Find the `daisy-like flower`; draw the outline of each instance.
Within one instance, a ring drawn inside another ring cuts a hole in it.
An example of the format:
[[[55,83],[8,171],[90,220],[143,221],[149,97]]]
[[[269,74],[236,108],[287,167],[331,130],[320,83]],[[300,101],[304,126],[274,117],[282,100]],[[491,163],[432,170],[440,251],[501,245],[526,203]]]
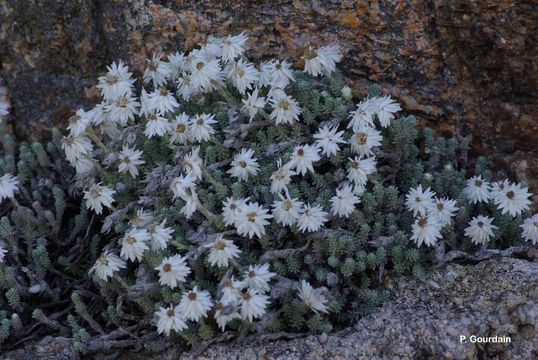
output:
[[[280,224],[284,226],[290,226],[296,223],[300,215],[303,204],[304,203],[295,198],[284,197],[280,195],[281,200],[274,201],[273,206],[273,214],[276,221]]]
[[[269,302],[269,297],[265,295],[258,294],[256,290],[249,289],[242,294],[241,309],[241,317],[242,319],[251,321],[264,315],[266,311],[266,308]]]
[[[303,71],[313,76],[325,75],[328,76],[336,69],[336,63],[342,59],[342,55],[340,47],[337,45],[331,45],[314,50],[311,46],[305,51],[303,58],[305,63]]]
[[[17,177],[16,177],[9,173],[7,173],[0,177],[0,204],[4,199],[8,199],[14,197],[15,192],[18,190],[19,181],[18,181]]]
[[[154,221],[154,219],[151,213],[142,208],[137,210],[136,215],[131,218],[129,222],[130,225],[135,228],[139,228],[147,226],[150,223]]]
[[[260,293],[267,293],[270,289],[269,283],[272,277],[276,275],[276,274],[269,271],[269,264],[268,263],[260,265],[249,265],[249,269],[244,273],[244,278],[241,282],[241,287],[248,288],[252,289]]]
[[[187,292],[183,293],[179,306],[179,308],[184,317],[189,320],[198,321],[202,317],[206,317],[208,311],[212,308],[212,303],[211,298],[209,292],[204,290],[200,290],[195,286],[192,291]]]
[[[490,198],[490,192],[489,190],[490,184],[486,181],[480,175],[470,178],[467,182],[466,186],[463,191],[470,203],[475,204],[478,202],[488,202]]]
[[[99,279],[106,281],[113,276],[113,273],[118,271],[121,269],[126,267],[126,264],[124,260],[114,254],[107,252],[105,252],[98,258],[96,262],[89,271],[90,274],[95,273]]]
[[[167,257],[163,258],[160,265],[153,269],[159,272],[159,285],[166,285],[173,289],[180,283],[186,281],[186,277],[191,273],[191,269],[187,265],[187,261],[186,257],[182,257],[179,255],[173,255],[175,256]]]
[[[323,209],[321,205],[312,206],[309,204],[305,204],[303,208],[301,209],[300,216],[298,220],[298,224],[300,232],[313,232],[318,230],[322,227],[324,223],[328,221],[327,216],[328,215]]]
[[[201,89],[197,86],[195,86],[192,80],[192,76],[187,73],[183,73],[177,80],[177,94],[182,97],[185,101],[189,101],[191,97],[199,93]]]
[[[270,178],[271,182],[271,186],[270,191],[273,193],[278,193],[282,191],[287,191],[287,186],[291,181],[291,177],[297,174],[295,171],[291,170],[289,164],[282,166],[282,162],[280,158],[277,162],[278,169],[272,174]]]
[[[506,196],[506,193],[508,188],[511,184],[511,182],[505,179],[506,180],[498,181],[491,183],[491,187],[490,196],[492,200],[493,200],[495,204],[499,204]]]
[[[106,108],[107,103],[105,102],[101,102],[103,103],[96,104],[91,110],[87,112],[87,115],[90,121],[90,124],[97,126],[109,121],[109,117],[107,113]]]
[[[118,168],[119,173],[123,173],[128,172],[135,179],[139,174],[137,166],[141,165],[145,163],[145,161],[140,159],[143,153],[143,152],[135,149],[131,149],[128,145],[123,145],[122,151],[120,152],[119,157],[120,162]]]
[[[226,303],[234,303],[240,300],[241,296],[241,289],[243,285],[243,281],[235,281],[233,274],[230,278],[224,280],[222,290],[221,302]]]
[[[83,155],[87,155],[91,153],[93,148],[92,144],[88,137],[82,134],[76,135],[71,134],[64,138],[62,144],[62,149],[64,150],[67,160],[72,163],[74,162]]]
[[[150,245],[152,250],[156,251],[166,249],[168,243],[172,238],[172,233],[175,231],[170,227],[166,227],[166,218],[161,223],[157,225],[153,225],[148,228],[148,233],[151,237],[151,241]]]
[[[147,116],[147,121],[144,133],[148,138],[155,136],[159,136],[159,137],[163,136],[168,132],[170,125],[167,119],[156,113],[152,113]]]
[[[5,97],[0,97],[0,124],[2,121],[2,117],[6,116],[9,114],[10,104]]]
[[[174,54],[170,54],[167,56],[170,73],[170,74],[169,78],[173,80],[177,79],[182,73],[185,70],[186,66],[186,58],[185,53],[176,51]]]
[[[298,291],[298,295],[301,300],[311,309],[315,312],[318,313],[318,312],[327,313],[328,311],[326,304],[328,301],[322,293],[322,289],[314,289],[309,283],[302,279],[301,283],[301,287]]]
[[[374,111],[372,108],[372,104],[370,98],[362,101],[357,104],[357,109],[349,113],[351,119],[348,124],[347,129],[351,128],[355,131],[360,128],[367,126],[374,127],[374,123],[373,119]]]
[[[538,244],[538,214],[536,214],[531,217],[524,220],[523,224],[519,225],[522,229],[522,237],[527,241],[531,241],[533,245],[534,245]]]
[[[273,97],[270,99],[270,103],[273,109],[270,115],[270,119],[274,120],[276,124],[292,124],[296,121],[299,121],[299,116],[302,112],[302,110],[299,106],[297,102],[289,95],[282,94],[279,96]]]
[[[252,63],[245,62],[241,59],[234,64],[230,64],[228,68],[228,77],[241,94],[245,94],[246,90],[249,90],[253,88],[253,84],[257,83],[259,73],[256,69]]]
[[[293,74],[291,68],[291,64],[283,60],[279,61],[275,59],[271,59],[273,60],[262,63],[260,67],[261,69],[259,79],[259,86],[269,86],[284,89],[288,84],[294,80]]]
[[[382,97],[378,97],[371,99],[372,104],[372,108],[377,116],[382,127],[386,127],[390,125],[390,121],[394,118],[394,113],[401,111],[400,105],[393,99],[389,96],[384,96]]]
[[[291,156],[291,160],[289,161],[289,165],[291,169],[295,169],[299,174],[304,175],[309,171],[314,173],[313,163],[318,161],[321,159],[318,153],[319,149],[315,146],[306,144],[304,145],[296,146]]]
[[[153,54],[152,60],[148,59],[146,61],[146,67],[143,75],[144,83],[149,84],[151,81],[155,89],[156,88],[161,87],[166,84],[168,76],[172,75],[173,69],[170,65],[161,60],[162,56],[161,55]]]
[[[413,216],[421,215],[422,216],[426,215],[429,210],[434,207],[433,196],[434,198],[435,194],[429,187],[423,191],[422,186],[423,185],[419,185],[415,188],[411,188],[406,196],[406,200],[405,204],[408,210],[413,212]]]
[[[134,116],[138,114],[138,108],[140,105],[140,103],[136,101],[136,98],[129,95],[124,95],[117,98],[112,102],[105,107],[105,111],[106,110],[111,121],[112,121],[122,126],[126,126],[129,120],[134,120]]]
[[[243,181],[248,179],[249,175],[255,176],[259,170],[259,165],[257,159],[253,158],[254,152],[252,149],[241,149],[239,154],[235,155],[234,159],[231,164],[232,168],[226,172],[232,176],[236,177]]]
[[[224,239],[220,234],[215,241],[204,246],[211,249],[208,256],[208,260],[211,265],[224,268],[228,267],[230,259],[238,258],[241,251],[231,240]]]
[[[380,132],[373,128],[368,126],[359,126],[355,131],[355,132],[350,140],[351,145],[353,150],[363,156],[369,156],[373,154],[372,150],[373,148],[381,145],[382,136]]]
[[[221,58],[223,50],[222,51],[223,41],[221,38],[213,36],[214,35],[209,35],[206,44],[202,46],[201,50],[205,55],[205,57],[210,58]]]
[[[91,210],[94,210],[96,214],[100,215],[102,213],[103,207],[111,208],[114,201],[113,195],[117,192],[107,187],[99,184],[94,184],[88,190],[84,192],[84,198],[86,201],[86,207]]]
[[[246,113],[247,113],[249,117],[249,121],[252,121],[258,112],[264,108],[267,101],[264,97],[259,97],[259,88],[255,88],[250,94],[247,99],[242,99],[243,107],[240,109]]]
[[[238,57],[242,56],[245,50],[245,45],[248,39],[248,38],[243,32],[237,35],[230,35],[223,39],[222,40],[222,59],[226,62],[233,61]]]
[[[188,328],[188,327],[181,313],[179,306],[174,307],[171,305],[167,308],[160,307],[155,313],[158,319],[157,326],[157,330],[159,334],[163,333],[167,336],[169,336],[172,330],[179,332],[183,330]]]
[[[235,226],[238,234],[242,236],[247,236],[251,238],[255,235],[259,238],[266,233],[264,226],[269,225],[268,219],[272,218],[272,215],[268,214],[268,210],[263,208],[256,202],[244,205],[238,213],[235,219]]]
[[[143,229],[135,229],[137,228],[131,230],[125,234],[122,240],[122,247],[120,253],[121,257],[132,261],[136,260],[140,262],[142,260],[144,252],[149,249],[146,243],[151,238],[147,231]]]
[[[226,226],[229,226],[235,223],[238,216],[246,205],[249,198],[243,199],[236,199],[232,197],[228,197],[223,203],[222,214]]]
[[[84,156],[77,158],[72,165],[74,165],[76,172],[78,175],[85,174],[91,171],[95,167],[94,160],[86,156]]]
[[[1,264],[4,260],[5,255],[7,254],[7,250],[2,242],[1,244],[0,242],[0,262]]]
[[[185,200],[187,198],[195,191],[196,187],[196,182],[195,184],[196,178],[191,174],[187,173],[187,174],[174,178],[171,183],[170,188],[174,196],[172,200],[174,200],[179,197]]]
[[[469,222],[469,226],[465,229],[464,236],[470,237],[472,242],[476,244],[484,244],[489,241],[490,237],[494,235],[493,231],[499,227],[492,225],[493,218],[479,215],[475,217]]]
[[[168,112],[173,112],[179,105],[172,93],[166,88],[162,87],[149,94],[149,99],[151,106],[151,110],[156,111],[161,114],[164,114]]]
[[[187,144],[190,139],[189,121],[190,121],[188,114],[182,113],[180,115],[176,116],[170,125],[170,134],[171,132],[170,141],[173,144]]]
[[[196,147],[191,150],[183,159],[183,167],[185,171],[193,176],[197,179],[202,179],[202,168],[203,162],[199,155],[200,148]]]
[[[499,208],[503,214],[507,213],[514,217],[520,214],[524,211],[529,209],[531,202],[528,198],[533,195],[528,192],[528,187],[522,187],[521,184],[510,184],[505,190],[503,196],[502,195],[496,198],[498,210]]]
[[[122,96],[129,95],[132,91],[132,86],[136,80],[131,79],[131,74],[128,70],[128,66],[124,66],[123,62],[119,61],[118,64],[114,63],[107,67],[108,72],[105,75],[98,78],[98,83],[96,87],[101,90],[102,95],[105,101],[112,102]]]
[[[374,157],[364,158],[360,157],[356,157],[353,159],[349,158],[351,165],[348,171],[348,179],[355,183],[357,186],[363,187],[367,182],[367,176],[371,174],[376,171],[376,161]]]
[[[447,198],[439,198],[435,197],[432,205],[427,212],[428,216],[433,218],[439,222],[442,227],[451,223],[451,218],[455,216],[456,211],[459,209],[456,205],[456,200],[452,200]]]
[[[360,199],[353,193],[353,189],[350,185],[346,185],[341,189],[336,189],[336,196],[331,198],[331,211],[334,215],[348,218],[355,209],[355,205],[359,203]]]
[[[321,153],[328,157],[332,155],[336,155],[340,149],[338,144],[343,144],[347,142],[343,138],[344,131],[338,131],[337,125],[331,128],[328,126],[324,126],[323,128],[319,129],[317,133],[313,136],[316,140],[316,146],[321,148]]]
[[[221,300],[221,301],[215,304],[213,308],[215,311],[214,317],[221,331],[225,331],[226,324],[233,320],[242,318],[238,311],[239,305],[239,301],[231,303],[226,303]]]
[[[188,196],[183,199],[186,203],[182,208],[179,212],[184,215],[187,219],[190,219],[198,207],[199,201],[197,194],[193,191],[191,195]]]
[[[83,109],[79,109],[74,116],[71,116],[68,120],[69,123],[67,127],[71,134],[75,135],[79,135],[83,133],[89,125],[91,121],[90,113],[84,111]]]
[[[211,125],[218,122],[214,119],[214,115],[206,114],[201,114],[195,116],[191,118],[190,123],[190,131],[192,138],[196,141],[207,141],[210,139],[211,135],[215,133],[215,131]]]
[[[190,82],[194,88],[201,89],[207,92],[209,92],[213,90],[222,83],[224,76],[218,60],[216,59],[209,60],[202,57],[197,57],[192,60],[190,68]]]
[[[431,217],[421,216],[417,218],[412,226],[412,234],[411,239],[416,242],[418,248],[424,243],[427,246],[433,246],[442,236],[440,232],[441,226],[437,220]]]

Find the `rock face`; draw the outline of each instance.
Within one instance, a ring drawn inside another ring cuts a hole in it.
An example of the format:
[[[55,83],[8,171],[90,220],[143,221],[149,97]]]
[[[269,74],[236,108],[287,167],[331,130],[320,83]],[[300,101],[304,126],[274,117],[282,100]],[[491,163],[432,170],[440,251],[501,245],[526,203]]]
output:
[[[402,280],[391,285],[395,300],[386,302],[379,310],[359,321],[356,326],[344,335],[312,336],[308,338],[240,346],[220,345],[208,349],[199,359],[376,359],[536,359],[538,354],[538,263],[514,259],[487,260],[475,266],[450,265],[433,271],[421,280]],[[510,336],[511,343],[471,343],[471,334],[479,337]],[[460,343],[460,336],[466,336],[468,340]]]
[[[254,55],[259,58],[274,56],[298,58],[306,44],[341,43],[347,56],[341,67],[350,78],[357,95],[363,95],[369,83],[375,82],[401,102],[407,111],[414,113],[421,121],[444,134],[459,135],[473,134],[472,148],[475,154],[493,155],[496,168],[509,168],[521,178],[526,179],[538,191],[538,122],[535,115],[538,111],[538,7],[537,1],[423,0],[383,1],[365,0],[320,1],[316,0],[233,1],[187,0],[114,0],[26,0],[4,0],[0,5],[0,44],[1,78],[11,91],[16,132],[21,135],[31,129],[34,136],[40,135],[27,123],[42,124],[36,129],[44,129],[51,124],[63,124],[74,108],[96,100],[95,79],[113,61],[121,58],[140,69],[149,53],[179,48],[188,49],[211,33],[221,35],[243,31],[250,35]]]

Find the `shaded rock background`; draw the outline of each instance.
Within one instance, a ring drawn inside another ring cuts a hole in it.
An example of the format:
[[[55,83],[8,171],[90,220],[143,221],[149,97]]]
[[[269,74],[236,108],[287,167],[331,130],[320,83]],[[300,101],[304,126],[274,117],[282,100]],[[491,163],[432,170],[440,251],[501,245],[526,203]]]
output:
[[[38,137],[51,125],[63,126],[75,108],[97,102],[96,79],[113,60],[122,59],[141,70],[145,59],[155,51],[164,52],[174,49],[188,49],[210,34],[224,35],[244,31],[251,37],[251,54],[260,59],[275,56],[298,59],[307,44],[319,45],[336,42],[341,44],[347,56],[340,67],[351,80],[351,84],[358,96],[362,96],[370,83],[379,83],[385,92],[394,96],[425,125],[431,126],[442,134],[462,136],[473,134],[472,151],[476,154],[491,155],[493,168],[509,172],[530,183],[532,190],[538,191],[538,4],[536,0],[388,0],[384,1],[366,0],[277,0],[271,1],[145,0],[0,0],[0,82],[9,88],[13,106],[14,130],[18,137]]]

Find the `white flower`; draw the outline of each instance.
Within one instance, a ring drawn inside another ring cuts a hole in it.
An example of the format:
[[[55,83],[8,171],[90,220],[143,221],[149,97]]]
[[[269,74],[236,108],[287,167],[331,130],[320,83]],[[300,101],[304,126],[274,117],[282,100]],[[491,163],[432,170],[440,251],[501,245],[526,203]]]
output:
[[[490,184],[487,182],[479,175],[471,178],[467,182],[466,186],[463,191],[469,202],[474,204],[478,202],[488,202],[490,198],[490,194],[489,190]]]
[[[76,159],[72,165],[74,165],[77,174],[85,174],[91,171],[95,167],[94,160],[91,158],[83,156]]]
[[[176,109],[179,105],[172,93],[164,87],[162,87],[149,94],[149,99],[151,106],[151,110],[156,111],[163,115],[168,112],[174,112],[175,107]]]
[[[254,90],[249,94],[247,99],[242,100],[243,105],[242,110],[249,115],[249,121],[252,121],[258,112],[263,109],[267,101],[264,97],[259,97],[259,89],[254,87]]]
[[[289,163],[290,168],[295,169],[299,174],[304,175],[309,171],[314,172],[313,163],[319,161],[320,157],[318,153],[319,149],[317,147],[306,144],[304,145],[296,146],[291,156]]]
[[[215,133],[215,131],[211,125],[217,122],[214,118],[214,115],[206,114],[202,114],[200,115],[196,115],[190,119],[190,131],[192,138],[196,141],[207,141],[210,139],[211,135]]]
[[[148,138],[155,136],[159,136],[159,137],[163,136],[168,132],[170,124],[167,119],[158,114],[153,113],[147,116],[147,121],[144,133]]]
[[[261,293],[269,292],[270,288],[269,283],[272,277],[276,274],[269,271],[269,264],[265,264],[261,265],[249,265],[248,271],[245,271],[244,278],[241,282],[241,287],[249,288]]]
[[[0,123],[2,123],[2,118],[7,115],[9,114],[10,104],[5,97],[6,96],[4,96],[0,98]]]
[[[529,210],[531,202],[528,198],[533,195],[528,192],[528,187],[523,187],[519,184],[511,184],[507,187],[506,187],[502,194],[495,199],[497,206],[497,208],[501,210],[503,214],[509,213],[513,217],[518,216],[522,211]]]
[[[137,102],[135,97],[130,97],[126,95],[119,97],[111,103],[106,106],[105,108],[108,113],[110,120],[121,125],[122,126],[126,126],[129,120],[134,120],[134,118],[138,113],[139,102]]]
[[[7,254],[7,250],[4,246],[4,244],[0,242],[0,262],[1,264],[4,260],[5,255]]]
[[[221,300],[220,302],[214,305],[215,312],[214,317],[221,331],[224,331],[227,324],[232,320],[242,318],[238,311],[239,301],[231,303],[227,303]]]
[[[298,104],[292,97],[288,95],[282,94],[282,95],[275,97],[270,98],[270,103],[274,110],[270,114],[270,119],[274,120],[276,124],[293,124],[294,122],[299,120],[299,115],[302,111]]]
[[[296,172],[290,169],[289,164],[287,164],[284,166],[281,165],[281,158],[277,162],[278,169],[272,174],[270,178],[271,182],[271,186],[270,191],[273,193],[278,193],[283,190],[287,191],[287,186],[291,181],[291,177],[297,174]]]
[[[373,154],[372,150],[373,148],[381,145],[382,136],[380,132],[373,128],[368,126],[359,126],[355,131],[350,141],[353,150],[363,156],[369,156]]]
[[[179,255],[173,255],[175,256],[167,257],[163,258],[160,265],[154,268],[154,270],[159,271],[159,285],[166,285],[173,289],[180,283],[186,281],[186,277],[191,273],[191,269],[187,265],[186,261],[186,257],[182,257]]]
[[[148,83],[152,82],[155,89],[156,88],[160,87],[167,83],[167,78],[172,75],[173,69],[170,65],[162,61],[160,55],[153,54],[152,60],[146,59],[146,67],[143,75],[144,83],[148,84]]]
[[[179,114],[181,115],[176,116],[170,125],[170,133],[171,131],[170,142],[172,143],[187,144],[191,137],[189,127],[189,116],[184,113]]]
[[[244,62],[241,58],[237,63],[233,63],[229,65],[228,70],[228,77],[241,94],[245,94],[246,90],[252,90],[253,84],[257,82],[259,74],[252,63]]]
[[[170,334],[171,330],[178,332],[188,328],[188,327],[181,313],[179,306],[174,307],[173,308],[171,304],[169,308],[164,308],[162,307],[157,311],[155,313],[158,318],[157,326],[157,330],[159,334],[163,333],[167,336],[171,335]]]
[[[174,200],[179,197],[184,200],[188,198],[195,191],[196,187],[196,182],[195,184],[196,178],[192,175],[188,173],[175,178],[171,182],[170,188],[174,196],[172,200]]]
[[[348,170],[348,179],[352,181],[357,185],[361,187],[367,183],[367,176],[371,174],[376,171],[376,161],[374,157],[365,158],[359,157],[355,157],[354,159],[348,158],[351,162],[351,166]]]
[[[94,184],[88,190],[84,192],[84,198],[86,201],[86,207],[91,210],[94,210],[96,214],[101,215],[104,206],[110,208],[111,208],[114,201],[113,195],[117,192],[105,186],[101,186],[100,184]]]
[[[343,138],[344,131],[338,131],[337,125],[332,128],[328,126],[324,126],[323,128],[319,129],[317,133],[313,136],[316,140],[316,146],[322,148],[321,153],[328,157],[331,155],[336,155],[340,149],[338,144],[343,144],[347,142]]]
[[[371,99],[371,107],[377,116],[379,120],[382,127],[386,127],[390,125],[390,121],[394,118],[394,113],[401,111],[400,105],[393,99],[389,96],[385,96],[381,97],[376,97]]]
[[[248,39],[248,38],[243,32],[239,34],[234,36],[230,35],[223,39],[222,40],[222,59],[226,62],[232,61],[236,58],[244,54],[245,49],[244,47]]]
[[[202,89],[207,92],[209,92],[213,90],[222,83],[224,76],[218,60],[216,59],[209,60],[201,57],[197,57],[192,60],[190,68],[191,75],[190,78],[190,82],[194,88]]]
[[[231,164],[232,168],[226,172],[237,178],[241,180],[247,180],[250,175],[256,175],[259,170],[259,165],[257,159],[253,157],[254,151],[251,149],[241,149],[239,154],[235,155],[234,159]]]
[[[203,47],[199,50],[205,54],[205,57],[210,58],[218,58],[222,57],[223,50],[222,49],[223,45],[223,41],[221,38],[213,36],[214,35],[209,35],[206,44],[202,46]]]
[[[197,321],[202,317],[206,317],[208,311],[211,309],[212,305],[211,298],[209,292],[204,290],[200,290],[195,286],[192,291],[183,293],[180,303],[178,307],[183,314],[185,318],[190,320]]]
[[[291,198],[287,197],[285,198],[280,195],[281,201],[274,201],[273,205],[273,214],[276,221],[280,224],[284,226],[290,226],[296,223],[300,215],[303,204],[302,202],[295,198]]]
[[[299,229],[303,232],[307,231],[312,232],[316,231],[321,228],[326,221],[328,221],[327,214],[320,205],[312,206],[309,204],[305,204],[301,211],[300,216],[298,220]]]
[[[138,113],[139,116],[147,116],[155,112],[155,110],[153,107],[153,103],[150,97],[150,94],[146,92],[146,91],[143,87],[141,90],[140,103],[140,107]]]
[[[280,61],[273,59],[270,61],[262,63],[260,67],[261,69],[259,79],[259,86],[269,86],[282,89],[286,87],[290,82],[294,80],[293,74],[291,70],[291,64],[285,61]]]
[[[359,203],[360,199],[354,195],[352,186],[346,185],[341,189],[336,189],[336,196],[331,198],[331,211],[334,215],[348,218],[355,209],[355,205]]]
[[[315,50],[310,46],[305,53],[303,57],[305,63],[303,71],[313,76],[326,75],[330,75],[336,68],[336,62],[339,62],[342,58],[342,54],[339,45],[332,45],[330,46],[322,47],[316,50]]]
[[[188,196],[183,199],[186,203],[179,212],[184,215],[187,219],[190,219],[196,210],[197,210],[199,201],[197,194],[193,191],[191,195]]]
[[[128,171],[130,175],[135,179],[139,174],[137,166],[141,165],[146,162],[140,159],[143,153],[143,152],[138,150],[129,148],[130,146],[124,145],[119,155],[120,165],[119,163],[118,169],[119,173],[123,173]]]
[[[259,238],[266,233],[264,226],[269,225],[268,219],[272,218],[272,215],[268,214],[268,210],[263,208],[256,202],[254,203],[249,203],[242,206],[235,219],[235,226],[238,234],[242,236],[247,236],[251,238],[255,235]]]
[[[464,236],[470,237],[472,242],[476,244],[484,244],[489,241],[490,237],[494,235],[493,230],[499,228],[492,224],[493,218],[488,217],[479,215],[475,217],[469,222],[469,226],[465,229]]]
[[[177,94],[181,96],[186,102],[193,96],[199,93],[201,89],[197,86],[195,86],[192,80],[192,76],[184,72],[177,80]]]
[[[459,209],[456,205],[456,201],[445,198],[440,199],[436,197],[433,202],[432,206],[428,209],[428,216],[429,216],[435,219],[439,222],[442,227],[451,223],[451,218],[455,216],[455,212]]]
[[[103,103],[96,104],[91,110],[87,112],[87,115],[90,120],[90,124],[97,126],[109,121],[109,117],[106,111],[106,107],[107,103],[105,102],[101,102]]]
[[[160,250],[166,249],[168,243],[172,238],[173,229],[169,227],[166,227],[166,218],[160,224],[151,226],[148,229],[148,233],[151,238],[151,249],[155,251]]]
[[[343,99],[350,100],[352,99],[352,90],[349,86],[346,86],[342,87],[340,92]]]
[[[302,279],[301,283],[301,287],[298,291],[298,295],[301,300],[310,308],[317,313],[318,311],[324,313],[328,312],[326,304],[328,302],[324,295],[321,292],[322,289],[314,289],[309,283]]]
[[[150,236],[146,230],[142,229],[138,229],[134,228],[124,235],[122,242],[122,247],[120,253],[121,257],[132,261],[136,260],[140,262],[142,260],[144,252],[149,249],[146,242],[150,240]]]
[[[92,144],[88,138],[84,135],[75,135],[71,134],[64,138],[62,143],[62,147],[65,153],[67,160],[72,163],[76,161],[80,156],[90,154],[93,148]]]
[[[533,245],[534,245],[538,244],[538,214],[536,214],[531,217],[524,220],[523,224],[519,225],[522,229],[522,237],[527,241],[531,241]]]
[[[224,239],[220,234],[215,241],[204,246],[210,248],[210,251],[208,256],[208,260],[211,265],[224,268],[228,267],[230,259],[237,258],[241,252],[235,244],[230,240]]]
[[[105,75],[98,78],[98,84],[96,87],[101,90],[102,95],[105,101],[111,102],[122,96],[129,95],[132,90],[132,86],[135,80],[131,78],[131,74],[128,70],[128,67],[123,65],[123,62],[119,61],[118,64],[114,63],[110,66],[106,66],[108,71]]]
[[[186,57],[184,53],[176,51],[174,54],[170,54],[167,56],[170,73],[170,74],[169,78],[173,80],[177,79],[185,69],[186,67]]]
[[[224,280],[222,290],[222,296],[220,301],[224,303],[234,303],[240,300],[241,296],[241,288],[243,284],[241,281],[235,281],[233,274],[230,278]]]
[[[413,212],[413,216],[416,218],[417,214],[422,216],[426,215],[429,210],[434,207],[433,196],[434,198],[435,194],[429,187],[423,191],[422,186],[423,185],[419,185],[415,188],[411,188],[406,196],[406,200],[405,204],[408,210]]]
[[[357,104],[357,109],[351,112],[350,113],[351,120],[348,124],[347,129],[351,128],[355,131],[362,127],[368,126],[373,127],[374,125],[373,116],[374,112],[372,108],[371,99],[366,99]]]
[[[258,294],[255,290],[250,290],[250,289],[242,294],[241,309],[241,315],[242,319],[251,321],[256,318],[261,317],[266,311],[265,309],[269,302],[269,297],[265,295]]]
[[[420,216],[422,217],[417,218],[412,226],[412,234],[411,239],[416,242],[418,248],[424,243],[427,246],[433,246],[442,236],[440,232],[441,226],[437,221],[437,220],[431,217],[424,217]]]
[[[151,223],[154,219],[151,213],[142,208],[137,210],[136,215],[131,218],[129,222],[129,224],[136,228],[139,227],[144,227]]]
[[[12,198],[18,189],[19,182],[17,178],[11,174],[7,173],[0,177],[0,203],[5,199]]]
[[[505,198],[508,187],[512,184],[506,179],[502,181],[497,181],[492,183],[491,186],[490,196],[492,200],[493,200],[495,204],[499,204]]]
[[[79,135],[83,133],[89,125],[91,121],[91,117],[89,113],[84,111],[83,109],[79,109],[76,114],[68,119],[69,124],[67,127],[71,134],[75,135]]]
[[[191,150],[191,152],[186,155],[183,160],[183,167],[185,171],[193,176],[197,179],[202,179],[202,168],[203,162],[199,155],[200,148],[196,147]]]
[[[114,254],[107,252],[105,252],[98,258],[96,262],[91,268],[89,272],[90,274],[94,273],[102,280],[107,281],[109,277],[112,277],[114,272],[126,267],[125,261]]]
[[[246,206],[248,199],[236,199],[232,197],[228,197],[223,203],[222,214],[226,226],[231,226],[229,225],[235,224],[237,217],[240,213],[242,208]]]

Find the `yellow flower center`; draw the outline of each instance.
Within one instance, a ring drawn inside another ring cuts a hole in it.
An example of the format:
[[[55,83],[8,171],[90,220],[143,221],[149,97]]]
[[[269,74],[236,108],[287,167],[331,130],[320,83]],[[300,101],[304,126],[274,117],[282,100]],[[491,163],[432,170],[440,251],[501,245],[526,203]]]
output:
[[[358,145],[362,145],[366,144],[368,136],[366,133],[362,132],[358,132],[357,134],[356,132],[355,138],[356,142]]]

